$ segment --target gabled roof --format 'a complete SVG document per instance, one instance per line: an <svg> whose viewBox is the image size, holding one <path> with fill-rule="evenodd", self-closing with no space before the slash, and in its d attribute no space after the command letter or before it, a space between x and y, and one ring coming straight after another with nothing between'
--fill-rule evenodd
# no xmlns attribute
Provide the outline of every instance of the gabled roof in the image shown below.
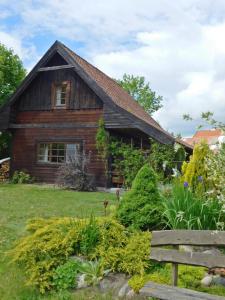
<svg viewBox="0 0 225 300"><path fill-rule="evenodd" d="M116 109L118 108L128 116L135 118L137 121L139 129L151 136L157 139L157 132L159 135L159 141L167 143L175 143L175 138L166 131L148 114L144 110L117 82L89 63L60 42L56 41L32 70L25 79L18 89L12 96L10 100L6 106L10 106L17 100L19 96L26 88L29 84L37 75L40 68L45 66L48 61L55 53L59 53L68 64L73 66L75 71L102 100L105 104L112 105ZM4 109L5 108L1 108L0 111Z"/></svg>

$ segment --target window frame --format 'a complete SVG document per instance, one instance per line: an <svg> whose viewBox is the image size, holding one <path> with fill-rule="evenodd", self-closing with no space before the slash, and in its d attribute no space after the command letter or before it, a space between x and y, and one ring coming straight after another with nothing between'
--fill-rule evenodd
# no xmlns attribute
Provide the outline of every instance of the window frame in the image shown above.
<svg viewBox="0 0 225 300"><path fill-rule="evenodd" d="M46 165L59 166L66 162L67 162L67 155L66 157L67 151L67 144L75 144L79 145L80 151L81 153L83 150L83 143L81 140L63 141L59 140L53 141L46 141L42 140L44 141L37 141L36 148L36 163L39 165ZM47 152L52 151L52 145L55 144L61 144L65 145L64 150L64 159L62 162L58 162L58 158L62 156L55 155L56 159L57 157L57 161L49 161L49 159L48 158L53 156L52 153L49 156L49 153L47 155L47 161L41 160L39 160L39 157L44 155L40 155L40 148L41 144L47 144L49 146L50 144L50 149L49 147ZM58 149L57 150L58 152Z"/></svg>
<svg viewBox="0 0 225 300"><path fill-rule="evenodd" d="M70 95L71 87L71 82L69 81L63 81L59 82L54 82L52 85L52 92L51 90L52 98L52 107L55 109L67 109L69 106ZM63 87L61 86L66 85L65 98L65 104L58 105L57 102L57 88L59 87ZM62 96L62 91L61 94Z"/></svg>

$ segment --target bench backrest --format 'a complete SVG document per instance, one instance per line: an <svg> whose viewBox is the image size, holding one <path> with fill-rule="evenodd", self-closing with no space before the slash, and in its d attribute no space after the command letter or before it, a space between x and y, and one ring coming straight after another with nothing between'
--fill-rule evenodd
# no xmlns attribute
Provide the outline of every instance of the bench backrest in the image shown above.
<svg viewBox="0 0 225 300"><path fill-rule="evenodd" d="M151 249L151 253L150 258L157 261L162 262L168 262L173 264L173 285L177 285L178 264L181 264L197 266L201 266L209 268L214 268L218 267L225 268L225 255L221 254L214 255L207 253L194 251L190 252L180 251L179 249L179 245L216 247L221 246L225 246L225 231L194 230L167 230L165 231L154 231L152 234ZM158 248L161 246L173 246L174 249L168 249Z"/></svg>

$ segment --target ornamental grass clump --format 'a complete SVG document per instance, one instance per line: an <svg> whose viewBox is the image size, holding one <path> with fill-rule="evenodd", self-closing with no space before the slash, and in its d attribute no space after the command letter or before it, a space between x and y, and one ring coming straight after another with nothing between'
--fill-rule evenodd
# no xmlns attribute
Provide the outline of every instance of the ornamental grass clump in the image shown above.
<svg viewBox="0 0 225 300"><path fill-rule="evenodd" d="M192 192L188 186L188 182L184 182L183 185L178 183L173 186L172 193L171 197L168 199L164 199L164 204L165 210L164 214L166 218L167 222L167 226L172 229L178 229L201 230L211 230L224 229L224 222L225 218L223 208L223 204L215 199L208 199L198 196Z"/></svg>
<svg viewBox="0 0 225 300"><path fill-rule="evenodd" d="M117 216L118 220L125 226L132 226L133 228L145 230L152 230L159 229L163 227L163 221L162 214L163 208L160 194L159 193L156 174L150 166L149 164L145 164L139 171L133 182L131 190L125 194L124 198L121 202L118 209Z"/></svg>

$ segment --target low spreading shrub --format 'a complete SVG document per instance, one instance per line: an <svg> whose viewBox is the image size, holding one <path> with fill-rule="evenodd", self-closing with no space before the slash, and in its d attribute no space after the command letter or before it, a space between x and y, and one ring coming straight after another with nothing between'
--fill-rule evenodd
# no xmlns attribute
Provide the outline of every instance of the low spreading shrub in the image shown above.
<svg viewBox="0 0 225 300"><path fill-rule="evenodd" d="M34 180L34 178L29 174L24 171L15 171L12 177L11 182L14 184L28 184L33 182Z"/></svg>
<svg viewBox="0 0 225 300"><path fill-rule="evenodd" d="M164 214L167 220L167 224L169 228L174 229L206 230L224 229L224 217L223 204L220 202L214 199L211 200L202 198L194 194L189 188L184 186L180 184L175 184L172 190L172 194L170 198L164 198L164 204L165 210Z"/></svg>
<svg viewBox="0 0 225 300"><path fill-rule="evenodd" d="M162 228L163 224L163 208L161 199L158 188L156 175L152 168L146 163L139 171L134 181L133 182L131 190L127 192L124 197L119 206L117 214L117 217L122 224L126 226L132 226L135 228L145 230L153 230Z"/></svg>
<svg viewBox="0 0 225 300"><path fill-rule="evenodd" d="M65 285L71 286L70 280L74 270L72 264L66 264L70 257L75 255L77 256L85 254L88 260L98 261L98 265L94 262L84 265L82 272L86 272L92 283L96 282L104 270L109 269L116 271L121 271L130 274L143 273L149 267L150 239L150 234L147 232L135 232L129 231L115 220L110 218L100 218L94 219L93 217L89 219L62 218L56 219L37 219L30 221L27 227L28 235L22 238L10 253L13 261L18 263L25 268L25 272L27 276L26 284L37 286L42 293L55 288L61 289ZM65 273L68 268L70 274L66 278ZM95 238L89 237L94 232Z"/></svg>
<svg viewBox="0 0 225 300"><path fill-rule="evenodd" d="M143 232L127 233L123 231L117 234L118 238L118 243L112 240L112 243L101 243L97 248L95 254L97 257L101 257L104 269L110 269L114 272L123 272L130 275L137 274L143 274L145 270L149 268L150 264L149 256L150 252L150 232ZM119 241L120 237L122 239Z"/></svg>

